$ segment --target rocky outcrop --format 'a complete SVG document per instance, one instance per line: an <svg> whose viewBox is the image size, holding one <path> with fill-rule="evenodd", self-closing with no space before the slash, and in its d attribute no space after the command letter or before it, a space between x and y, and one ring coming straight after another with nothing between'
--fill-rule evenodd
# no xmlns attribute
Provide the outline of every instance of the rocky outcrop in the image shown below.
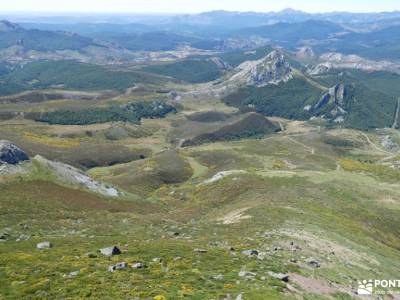
<svg viewBox="0 0 400 300"><path fill-rule="evenodd" d="M325 74L329 72L334 68L332 64L330 62L326 62L310 67L307 72L308 74L313 76Z"/></svg>
<svg viewBox="0 0 400 300"><path fill-rule="evenodd" d="M282 81L287 81L292 78L292 70L289 63L288 63L283 54L282 54L277 51L273 51L263 59L260 63L253 67L250 71L250 76L248 79L247 84L256 86L261 87L270 84L277 84Z"/></svg>
<svg viewBox="0 0 400 300"><path fill-rule="evenodd" d="M237 84L243 83L254 86L261 87L271 84L276 84L290 80L293 76L292 68L286 58L281 52L274 50L265 57L259 60L253 61L247 61L243 63L237 67L237 73L232 76L228 81L233 81Z"/></svg>
<svg viewBox="0 0 400 300"><path fill-rule="evenodd" d="M304 107L304 110L308 112L312 115L312 118L321 117L325 119L330 120L336 123L344 123L347 112L345 109L346 104L351 98L350 94L351 94L350 87L342 83L339 83L330 88L327 92L323 94L317 102L313 105L308 105Z"/></svg>
<svg viewBox="0 0 400 300"><path fill-rule="evenodd" d="M8 141L2 140L0 140L0 165L3 164L10 164L14 165L19 163L20 162L24 161L29 160L29 158L27 154L22 150L15 145Z"/></svg>
<svg viewBox="0 0 400 300"><path fill-rule="evenodd" d="M307 47L303 47L299 48L297 52L296 51L296 56L298 59L305 60L309 60L314 59L316 55L315 54L312 48L305 46Z"/></svg>
<svg viewBox="0 0 400 300"><path fill-rule="evenodd" d="M229 64L221 59L222 58L216 57L211 57L210 60L218 66L218 68L225 70L228 70L232 68Z"/></svg>
<svg viewBox="0 0 400 300"><path fill-rule="evenodd" d="M400 74L400 66L397 62L393 62L385 60L377 61L366 59L357 55L346 55L341 53L329 52L331 53L326 53L320 56L319 60L325 63L330 63L334 68L341 69L357 69L367 71L388 71Z"/></svg>
<svg viewBox="0 0 400 300"><path fill-rule="evenodd" d="M314 110L318 110L328 105L332 106L330 113L334 116L340 115L346 113L346 112L342 106L344 105L345 97L346 93L346 89L344 84L337 84L329 89L329 91L323 95L322 96L318 102L314 105Z"/></svg>

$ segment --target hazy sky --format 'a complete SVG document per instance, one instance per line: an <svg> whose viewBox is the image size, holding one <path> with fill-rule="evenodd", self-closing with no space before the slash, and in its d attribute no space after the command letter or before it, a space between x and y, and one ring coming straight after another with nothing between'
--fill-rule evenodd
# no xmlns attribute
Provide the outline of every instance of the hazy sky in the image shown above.
<svg viewBox="0 0 400 300"><path fill-rule="evenodd" d="M290 7L296 9L311 12L342 11L367 12L374 11L387 11L400 10L400 0L0 0L0 12L25 11L58 12L145 12L168 13L179 13L198 12L214 10L249 11L275 11Z"/></svg>

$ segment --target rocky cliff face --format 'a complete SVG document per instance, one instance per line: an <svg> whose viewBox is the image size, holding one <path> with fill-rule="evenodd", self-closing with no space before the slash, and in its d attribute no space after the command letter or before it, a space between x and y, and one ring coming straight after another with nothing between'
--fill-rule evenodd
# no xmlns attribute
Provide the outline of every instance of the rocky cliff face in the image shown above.
<svg viewBox="0 0 400 300"><path fill-rule="evenodd" d="M330 115L330 117L334 119L334 121L339 123L344 121L343 115L346 114L346 110L343 108L346 100L346 95L347 89L344 84L340 83L333 86L324 94L322 96L316 104L312 107L313 111L318 112L322 111Z"/></svg>
<svg viewBox="0 0 400 300"><path fill-rule="evenodd" d="M15 145L8 141L2 140L0 140L0 165L3 164L18 164L19 162L29 160L29 158L27 154L22 150Z"/></svg>

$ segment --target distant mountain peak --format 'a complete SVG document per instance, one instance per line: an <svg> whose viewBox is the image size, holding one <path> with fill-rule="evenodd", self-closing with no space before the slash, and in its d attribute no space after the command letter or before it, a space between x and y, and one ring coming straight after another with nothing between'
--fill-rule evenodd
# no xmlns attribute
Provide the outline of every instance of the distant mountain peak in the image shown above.
<svg viewBox="0 0 400 300"><path fill-rule="evenodd" d="M292 78L292 70L290 65L283 53L277 50L271 52L257 64L251 68L250 75L248 79L248 84L253 85L260 87L270 84L276 84L282 81L287 81Z"/></svg>
<svg viewBox="0 0 400 300"><path fill-rule="evenodd" d="M292 14L308 14L300 10L296 10L292 8L286 8L282 10L277 13Z"/></svg>

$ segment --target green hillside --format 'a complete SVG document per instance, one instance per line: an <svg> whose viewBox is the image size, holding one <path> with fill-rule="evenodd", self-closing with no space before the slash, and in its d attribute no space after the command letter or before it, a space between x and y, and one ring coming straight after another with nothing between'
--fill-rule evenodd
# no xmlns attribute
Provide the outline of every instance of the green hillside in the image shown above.
<svg viewBox="0 0 400 300"><path fill-rule="evenodd" d="M0 77L0 95L7 95L33 89L43 89L56 86L61 87L65 89L90 91L103 90L116 90L121 91L127 88L135 86L138 83L159 83L160 79L150 75L139 72L113 70L100 66L62 60L64 61L39 61L30 63L21 67L16 68L11 72Z"/></svg>
<svg viewBox="0 0 400 300"><path fill-rule="evenodd" d="M222 72L218 66L213 62L207 59L187 59L185 60L161 65L157 65L146 67L142 70L149 72L171 77L185 82L192 83L200 83L212 81L218 78L222 75Z"/></svg>
<svg viewBox="0 0 400 300"><path fill-rule="evenodd" d="M227 104L237 107L244 111L253 110L268 116L278 116L293 119L306 119L310 117L310 114L304 110L304 106L312 104L321 96L322 91L301 78L295 78L286 82L282 82L277 85L270 85L259 88L251 86L245 87L227 96L222 100Z"/></svg>

